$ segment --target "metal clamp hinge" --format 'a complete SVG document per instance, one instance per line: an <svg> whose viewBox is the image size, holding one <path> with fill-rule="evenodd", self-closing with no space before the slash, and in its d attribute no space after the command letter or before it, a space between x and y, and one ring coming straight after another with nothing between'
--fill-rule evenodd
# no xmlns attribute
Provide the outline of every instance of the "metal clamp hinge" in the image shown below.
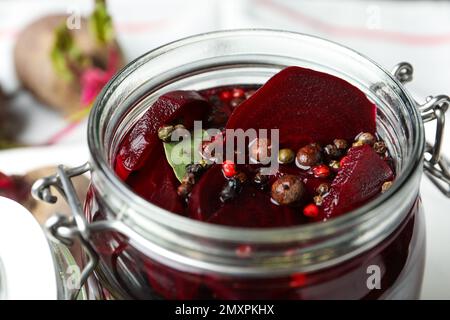
<svg viewBox="0 0 450 320"><path fill-rule="evenodd" d="M424 104L420 104L416 102L416 104L421 114L422 119L424 123L436 120L436 131L433 144L426 142L424 166L426 176L429 178L444 195L450 198L450 171L449 162L441 152L443 143L445 124L445 113L448 109L450 105L450 98L446 95L439 95L434 97L429 96ZM392 73L402 84L409 82L413 79L413 69L412 65L406 62L399 63L393 70Z"/></svg>

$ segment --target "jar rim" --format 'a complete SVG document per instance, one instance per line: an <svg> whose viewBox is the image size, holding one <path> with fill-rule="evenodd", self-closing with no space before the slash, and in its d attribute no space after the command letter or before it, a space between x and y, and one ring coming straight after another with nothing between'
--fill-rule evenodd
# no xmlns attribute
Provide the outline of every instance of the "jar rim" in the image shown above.
<svg viewBox="0 0 450 320"><path fill-rule="evenodd" d="M420 114L413 99L400 82L390 73L373 60L354 50L335 42L318 37L289 31L269 29L237 29L233 30L217 31L199 34L174 41L147 52L130 63L115 75L103 89L94 103L88 122L88 144L91 157L91 164L96 174L111 185L115 194L121 197L127 203L133 203L143 215L152 220L174 229L178 229L184 233L207 237L225 241L237 241L245 235L245 241L262 242L277 242L305 240L328 235L332 232L345 229L371 218L370 214L374 209L387 202L408 182L422 163L424 147L424 135L422 121ZM286 37L298 41L305 41L323 44L334 50L345 51L349 56L357 58L375 67L390 79L393 89L405 97L404 103L410 116L415 135L413 143L411 160L407 163L401 175L397 177L395 182L390 189L362 206L343 215L324 222L297 226L270 228L271 229L233 227L211 224L178 215L157 206L135 194L116 174L101 151L103 144L97 125L101 114L106 94L112 90L120 83L136 68L155 57L194 42L223 37L234 37L236 36L263 36Z"/></svg>

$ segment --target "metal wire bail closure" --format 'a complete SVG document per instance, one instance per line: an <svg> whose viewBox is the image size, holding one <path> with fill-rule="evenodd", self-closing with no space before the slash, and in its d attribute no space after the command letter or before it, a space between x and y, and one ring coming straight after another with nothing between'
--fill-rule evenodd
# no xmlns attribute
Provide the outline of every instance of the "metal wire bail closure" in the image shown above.
<svg viewBox="0 0 450 320"><path fill-rule="evenodd" d="M434 97L430 96L426 98L426 102L422 104L415 102L420 112L424 123L430 122L436 120L436 132L434 138L434 143L426 142L424 164L425 174L445 196L450 198L450 163L448 159L441 154L444 135L445 123L445 113L448 109L450 105L450 98L446 95L439 95ZM413 77L413 68L411 64L407 62L402 62L395 66L392 72L395 78L403 84L412 81Z"/></svg>
<svg viewBox="0 0 450 320"><path fill-rule="evenodd" d="M80 275L80 288L73 291L70 297L72 299L76 299L79 292L98 263L98 256L94 249L90 243L90 228L84 216L81 203L77 196L74 186L72 183L71 178L85 173L90 171L90 165L87 163L78 167L67 169L62 165L58 167L56 174L40 179L34 183L32 190L32 194L35 199L54 204L58 198L52 194L51 187L54 187L66 200L71 210L72 216L68 217L57 213L46 221L45 230L49 239L70 246L76 238L79 240L87 256L87 262Z"/></svg>

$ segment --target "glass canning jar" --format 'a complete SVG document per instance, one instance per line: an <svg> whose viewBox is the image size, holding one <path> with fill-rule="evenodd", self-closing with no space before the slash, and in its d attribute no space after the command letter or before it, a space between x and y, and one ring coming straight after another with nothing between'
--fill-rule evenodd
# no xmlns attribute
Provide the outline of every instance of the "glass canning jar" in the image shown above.
<svg viewBox="0 0 450 320"><path fill-rule="evenodd" d="M423 273L425 242L424 218L419 193L420 180L425 166L426 172L444 192L449 182L445 160L439 157L444 115L449 103L447 96L430 97L423 106L416 103L402 85L412 78L412 67L407 63L398 64L392 75L369 59L350 49L318 38L290 32L269 30L236 30L203 34L177 41L158 48L133 61L113 78L99 96L91 112L88 125L88 141L91 158L87 164L71 169L60 167L56 175L39 180L34 187L34 196L46 201L56 201L49 188L53 185L62 190L73 210L73 218L52 219L48 227L54 239L65 242L78 238L86 249L86 263L82 278L98 285L103 297L155 299L197 299L201 298L246 299L367 299L419 298ZM394 159L397 177L392 187L385 193L352 212L326 222L285 228L261 229L234 228L203 223L170 213L140 198L115 175L112 166L120 141L135 122L156 99L165 92L180 89L198 90L227 85L260 85L283 68L296 65L328 73L344 79L359 88L377 105L377 129ZM91 185L83 208L74 194L70 178L88 171L91 175ZM425 143L423 122L437 120L436 146Z"/></svg>

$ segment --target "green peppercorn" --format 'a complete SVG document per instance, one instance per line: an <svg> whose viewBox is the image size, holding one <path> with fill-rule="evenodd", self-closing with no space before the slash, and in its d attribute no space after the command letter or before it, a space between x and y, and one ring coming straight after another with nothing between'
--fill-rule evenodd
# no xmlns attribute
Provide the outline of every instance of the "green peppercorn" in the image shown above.
<svg viewBox="0 0 450 320"><path fill-rule="evenodd" d="M281 164L287 164L293 162L295 158L295 154L291 149L285 148L280 150L279 151L278 159Z"/></svg>
<svg viewBox="0 0 450 320"><path fill-rule="evenodd" d="M384 155L386 153L387 149L385 143L382 141L378 141L374 143L373 148L375 152L381 155Z"/></svg>
<svg viewBox="0 0 450 320"><path fill-rule="evenodd" d="M337 171L340 169L340 162L336 160L332 160L331 162L330 160L329 166L332 170L336 172Z"/></svg>
<svg viewBox="0 0 450 320"><path fill-rule="evenodd" d="M316 195L318 196L314 196L313 200L314 202L317 206L321 206L323 203L323 197L320 195Z"/></svg>
<svg viewBox="0 0 450 320"><path fill-rule="evenodd" d="M316 192L320 195L324 195L328 193L330 188L330 184L326 183L322 183L316 188Z"/></svg>
<svg viewBox="0 0 450 320"><path fill-rule="evenodd" d="M362 132L364 133L360 133L356 138L355 141L365 145L369 145L372 146L376 141L376 139L374 135L370 133L366 132Z"/></svg>
<svg viewBox="0 0 450 320"><path fill-rule="evenodd" d="M390 189L393 183L393 181L387 181L383 183L381 193L384 193Z"/></svg>
<svg viewBox="0 0 450 320"><path fill-rule="evenodd" d="M175 127L171 125L167 125L169 126L164 126L159 128L158 131L158 137L164 142L170 142L172 133L175 129Z"/></svg>

